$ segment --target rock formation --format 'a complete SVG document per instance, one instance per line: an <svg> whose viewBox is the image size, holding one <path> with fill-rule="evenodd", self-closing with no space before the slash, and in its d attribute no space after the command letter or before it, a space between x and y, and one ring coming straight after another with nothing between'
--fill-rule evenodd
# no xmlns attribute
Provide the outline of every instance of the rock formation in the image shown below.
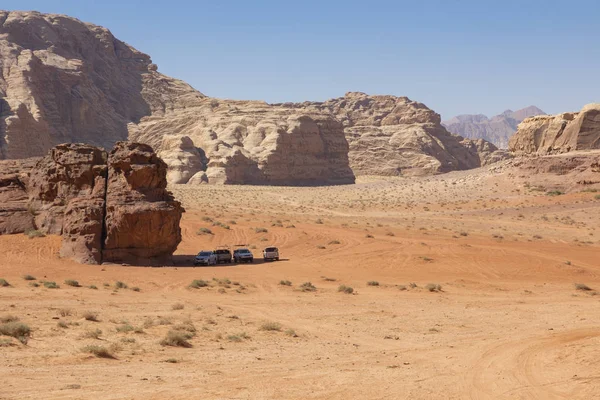
<svg viewBox="0 0 600 400"><path fill-rule="evenodd" d="M529 117L540 115L546 115L543 111L533 105L516 111L508 110L499 115L489 118L484 115L459 115L441 123L451 132L465 137L471 139L483 139L493 143L493 144L502 149L507 149L510 137L517 131L517 127L520 122Z"/></svg>
<svg viewBox="0 0 600 400"><path fill-rule="evenodd" d="M510 140L509 147L512 152L523 153L552 154L580 150L600 149L600 104L588 104L580 112L528 118L519 125L517 133Z"/></svg>
<svg viewBox="0 0 600 400"><path fill-rule="evenodd" d="M167 263L181 240L179 225L182 208L165 189L167 166L148 145L118 141L115 148L108 157L104 150L86 144L64 144L54 147L45 158L19 161L3 161L0 165L0 201L0 233L20 233L33 228L43 233L62 234L61 256L84 263L119 262L148 264Z"/></svg>
<svg viewBox="0 0 600 400"><path fill-rule="evenodd" d="M462 137L450 134L441 124L439 115L421 103L413 101L405 97L385 96L372 96L358 92L350 92L343 97L320 103L308 102L296 104L286 102L282 106L329 113L337 118L343 124L346 137L348 141L350 165L356 175L422 175L475 168L485 164L493 158L488 154L479 155L478 150L483 149L489 153L498 150L491 144L478 146L465 141ZM507 155L498 153L495 158L502 159Z"/></svg>

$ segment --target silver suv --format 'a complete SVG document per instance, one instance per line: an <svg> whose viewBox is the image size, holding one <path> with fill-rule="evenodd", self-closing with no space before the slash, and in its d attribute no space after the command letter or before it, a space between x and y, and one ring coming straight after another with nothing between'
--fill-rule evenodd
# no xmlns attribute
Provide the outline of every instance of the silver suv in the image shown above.
<svg viewBox="0 0 600 400"><path fill-rule="evenodd" d="M233 253L234 262L239 263L247 262L252 263L254 259L253 255L249 249L243 248L239 248L241 249L235 249Z"/></svg>
<svg viewBox="0 0 600 400"><path fill-rule="evenodd" d="M216 265L217 263L217 259L215 254L211 251L200 251L196 256L194 260L194 264L195 266L200 265Z"/></svg>
<svg viewBox="0 0 600 400"><path fill-rule="evenodd" d="M263 250L263 259L266 261L278 261L279 259L279 252L277 247L268 247Z"/></svg>

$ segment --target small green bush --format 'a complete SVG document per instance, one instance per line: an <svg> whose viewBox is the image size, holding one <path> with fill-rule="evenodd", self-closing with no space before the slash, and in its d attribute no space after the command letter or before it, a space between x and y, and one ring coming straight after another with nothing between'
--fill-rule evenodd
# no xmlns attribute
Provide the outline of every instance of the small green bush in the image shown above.
<svg viewBox="0 0 600 400"><path fill-rule="evenodd" d="M188 348L193 347L188 341L192 336L186 332L170 330L167 334L164 339L161 340L160 343L163 346L181 347Z"/></svg>
<svg viewBox="0 0 600 400"><path fill-rule="evenodd" d="M0 335L14 337L22 343L26 345L31 334L31 329L25 324L14 320L6 322L0 324Z"/></svg>
<svg viewBox="0 0 600 400"><path fill-rule="evenodd" d="M69 286L75 287L79 287L81 286L77 280L68 279L64 281L65 284Z"/></svg>
<svg viewBox="0 0 600 400"><path fill-rule="evenodd" d="M193 280L191 284L188 286L191 288L197 288L208 287L209 285L210 284L206 281L202 280Z"/></svg>
<svg viewBox="0 0 600 400"><path fill-rule="evenodd" d="M61 287L55 283L57 282L50 281L44 281L43 284L45 288L52 289L57 289Z"/></svg>

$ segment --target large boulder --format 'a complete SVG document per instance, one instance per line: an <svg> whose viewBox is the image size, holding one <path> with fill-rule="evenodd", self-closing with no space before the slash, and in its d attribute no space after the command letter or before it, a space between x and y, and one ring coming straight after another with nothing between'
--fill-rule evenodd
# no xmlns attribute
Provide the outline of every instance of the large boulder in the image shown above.
<svg viewBox="0 0 600 400"><path fill-rule="evenodd" d="M526 119L519 125L517 133L510 139L509 148L512 152L530 154L555 154L578 150L600 149L600 104L588 104L579 113L564 113L556 115L534 117Z"/></svg>
<svg viewBox="0 0 600 400"><path fill-rule="evenodd" d="M6 161L0 162L0 233L20 233L34 228L44 233L61 234L63 238L60 253L62 257L70 258L82 263L114 262L147 265L170 263L172 254L181 240L179 224L183 210L179 204L166 189L167 166L147 144L119 142L109 157L104 150L89 145L79 144L65 144L54 147L47 156L38 160L26 160L22 162Z"/></svg>
<svg viewBox="0 0 600 400"><path fill-rule="evenodd" d="M108 156L108 174L105 223L106 229L106 237L103 248L103 261L152 264L161 264L171 262L171 257L181 240L180 220L183 210L181 206L166 189L167 182L166 178L167 166L154 152L150 146L138 143L118 142Z"/></svg>

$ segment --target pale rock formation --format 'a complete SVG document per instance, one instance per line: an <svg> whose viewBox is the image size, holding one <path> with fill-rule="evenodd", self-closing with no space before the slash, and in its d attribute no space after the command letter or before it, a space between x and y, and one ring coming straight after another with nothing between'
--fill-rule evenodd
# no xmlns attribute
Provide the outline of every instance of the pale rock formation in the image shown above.
<svg viewBox="0 0 600 400"><path fill-rule="evenodd" d="M555 154L578 150L600 149L600 104L588 104L580 112L572 113L565 113L549 116L540 116L526 119L519 125L517 133L511 138L509 146L510 150L518 153Z"/></svg>

